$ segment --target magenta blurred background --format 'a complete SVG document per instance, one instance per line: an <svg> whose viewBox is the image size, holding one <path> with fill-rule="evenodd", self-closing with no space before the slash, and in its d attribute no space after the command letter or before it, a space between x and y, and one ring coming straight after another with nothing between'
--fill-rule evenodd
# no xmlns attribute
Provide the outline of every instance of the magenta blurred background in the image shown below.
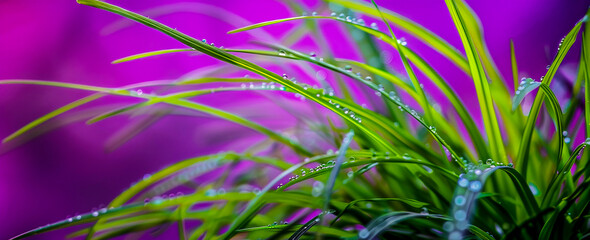
<svg viewBox="0 0 590 240"><path fill-rule="evenodd" d="M0 238L4 239L44 224L63 219L67 216L86 212L110 201L131 183L141 179L144 174L153 172L176 161L225 149L242 149L251 138L260 139L260 134L235 125L204 117L166 116L116 149L111 149L113 137L132 121L126 116L117 117L89 126L82 121L67 123L71 119L85 120L91 116L79 110L78 114L67 114L48 123L58 128L26 141L18 141L0 146ZM79 83L110 87L116 87L144 81L178 78L195 69L220 64L210 57L185 54L173 54L114 65L110 61L132 54L159 49L183 47L178 42L156 31L137 24L105 35L112 23L122 20L118 15L78 4L73 0L40 1L2 0L0 6L0 79L32 79ZM555 54L559 41L586 12L589 1L579 0L500 0L496 1L467 1L481 18L487 43L504 77L510 81L509 38L514 41L521 75L539 79ZM31 121L67 103L89 94L83 91L38 86L0 85L0 138L4 138ZM198 39L205 38L211 42L228 47L243 47L256 38L246 33L227 35L227 31L247 24L235 21L233 26L209 16L186 11L155 18ZM460 41L442 0L414 1L379 0L378 4L408 17L437 33L459 49ZM206 4L232 12L252 23L296 15L279 1L259 0L233 0L215 1L201 0L199 5L186 4L184 9L199 8ZM413 47L448 78L463 100L473 103L475 98L470 81L436 53L397 30L397 35L408 39L408 46ZM189 3L189 1L114 0L110 2L134 11L139 11L174 3ZM332 29L327 37L338 57L358 58L358 53L342 42L342 35L332 34ZM558 77L566 82L570 80L579 52L574 47ZM250 109L274 107L268 100L236 96L250 105ZM279 39L296 23L286 23L265 29ZM135 102L126 98L112 98L90 105L95 107ZM295 46L297 50L323 52L304 42ZM37 237L42 240L48 237L63 238L70 230ZM311 12L321 4L316 1L301 1ZM244 115L238 108L232 108L226 99L219 107ZM288 127L281 121L270 121L263 124L276 128ZM292 119L275 106L274 118ZM215 8L205 10L215 15ZM473 112L478 106L468 105ZM329 10L319 14L329 15Z"/></svg>

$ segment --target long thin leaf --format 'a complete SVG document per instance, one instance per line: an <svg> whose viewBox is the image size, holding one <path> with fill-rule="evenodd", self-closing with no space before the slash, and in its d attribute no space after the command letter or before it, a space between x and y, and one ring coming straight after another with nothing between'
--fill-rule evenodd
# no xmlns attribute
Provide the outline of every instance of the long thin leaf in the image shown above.
<svg viewBox="0 0 590 240"><path fill-rule="evenodd" d="M482 115L492 155L496 159L501 162L507 163L506 152L504 148L502 136L499 128L488 82L487 78L470 35L466 28L462 15L458 10L454 0L444 0L447 6L461 38L468 60L473 80L474 81L479 103L482 110Z"/></svg>

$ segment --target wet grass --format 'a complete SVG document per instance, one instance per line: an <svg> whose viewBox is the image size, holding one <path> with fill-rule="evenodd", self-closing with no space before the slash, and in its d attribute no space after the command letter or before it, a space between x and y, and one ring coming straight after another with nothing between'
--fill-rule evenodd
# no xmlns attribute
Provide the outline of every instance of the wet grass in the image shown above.
<svg viewBox="0 0 590 240"><path fill-rule="evenodd" d="M119 88L114 88L55 82L24 80L1 80L0 84L33 84L90 91L89 96L70 103L30 123L4 139L5 143L19 137L51 119L101 98L116 95L140 99L144 102L102 113L88 120L88 124L162 104L208 114L252 129L268 137L243 152L229 151L180 161L144 178L112 200L108 207L34 229L15 237L19 239L57 229L80 225L85 226L70 235L96 239L109 238L159 227L177 226L180 239L286 239L442 239L561 239L590 237L589 155L583 151L590 141L574 141L589 137L586 127L590 122L589 105L568 104L581 99L590 100L590 66L587 14L564 37L555 58L542 79L518 78L517 59L512 45L513 81L502 78L488 52L476 16L462 0L445 0L463 46L462 50L456 49L440 37L416 23L389 10L381 10L378 5L346 0L329 0L351 14L314 14L259 23L233 30L229 34L259 29L289 21L301 21L303 31L321 35L320 21L331 21L343 25L349 35L360 34L371 41L357 42L362 56L378 56L382 46L396 49L406 72L395 73L380 59L371 63L335 58L328 49L322 49L323 56L302 53L288 46L303 35L295 34L282 45L261 43L268 50L219 48L205 40L198 40L141 15L97 0L78 0L79 3L117 14L162 32L188 46L182 49L165 49L114 60L114 64L157 55L193 51L202 53L249 72L257 77L231 78L219 76L177 81L148 82ZM232 92L239 94L245 91L287 92L305 100L320 111L333 113L320 120L299 116L299 122L334 144L337 150L319 151L304 140L264 126L237 114L199 103L194 97L219 92ZM469 112L450 84L422 57L394 34L399 28L439 52L473 80L481 112ZM289 60L305 66L329 71L334 78L334 83L318 82L323 88L299 82L285 74L270 71L266 66L238 56ZM582 34L581 57L573 96L569 99L557 99L550 86L558 68L578 36ZM354 81L384 106L383 110L372 110L360 104L357 95L348 88ZM190 88L166 94L144 93L140 88L182 86ZM429 91L441 91L449 104L440 109L434 99L429 98ZM202 181L194 191L174 195L175 189L192 181ZM553 121L553 129L541 128L536 121L545 114ZM354 16L363 15L387 25L386 31L380 31L377 24L370 24ZM415 72L423 73L436 89L424 89ZM523 112L520 106L527 95L535 99L529 112ZM200 87L203 83L235 83L232 87ZM231 172L247 163L255 163L252 170ZM206 181L198 177L215 172L216 179ZM284 154L268 154L279 143ZM295 13L303 11L297 4L288 3ZM240 189L240 185L257 183L259 187ZM476 128L475 119L483 119L483 129ZM268 168L280 172L268 179ZM511 81L517 90L512 94L507 85ZM289 109L296 116L297 110Z"/></svg>

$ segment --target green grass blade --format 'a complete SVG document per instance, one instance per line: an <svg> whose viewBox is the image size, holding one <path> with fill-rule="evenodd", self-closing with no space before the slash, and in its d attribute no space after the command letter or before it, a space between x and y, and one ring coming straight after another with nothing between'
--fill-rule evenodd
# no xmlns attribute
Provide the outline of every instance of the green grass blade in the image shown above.
<svg viewBox="0 0 590 240"><path fill-rule="evenodd" d="M231 34L250 30L258 28L275 24L294 20L309 19L336 19L335 17L319 16L300 16L296 17L293 17L274 20L268 21L263 22L254 24L240 28L229 31L228 34Z"/></svg>
<svg viewBox="0 0 590 240"><path fill-rule="evenodd" d="M492 155L496 159L503 163L507 163L507 159L506 152L504 148L502 136L498 124L493 102L486 75L484 71L470 35L466 28L463 18L458 10L454 0L445 0L450 13L461 38L468 60L471 71L471 75L474 81L479 103L482 110L482 116Z"/></svg>
<svg viewBox="0 0 590 240"><path fill-rule="evenodd" d="M95 100L105 95L106 94L92 94L92 95L85 97L70 103L55 110L54 110L47 114L41 117L34 120L16 131L2 140L3 143L10 141L30 130L55 117L87 103Z"/></svg>
<svg viewBox="0 0 590 240"><path fill-rule="evenodd" d="M512 74L514 86L515 92L519 85L518 74L518 69L516 57L515 53L514 44L512 40L510 40L510 46L511 60L511 64Z"/></svg>
<svg viewBox="0 0 590 240"><path fill-rule="evenodd" d="M539 92L536 97L528 115L520 145L518 155L515 161L514 161L518 169L526 179L527 176L530 146L533 133L542 103L545 98L543 92ZM557 54L546 74L542 81L542 83L549 86L558 68L565 57L565 56L575 41L581 27L582 21L579 21L574 27L566 36L561 43Z"/></svg>
<svg viewBox="0 0 590 240"><path fill-rule="evenodd" d="M161 55L171 53L181 52L190 51L194 51L194 49L187 48L183 48L181 49L169 49L153 51L137 54L122 58L112 61L112 64L114 64L131 61L148 57Z"/></svg>
<svg viewBox="0 0 590 240"><path fill-rule="evenodd" d="M556 162L559 164L561 162L561 158L564 147L564 135L562 134L564 130L563 119L563 112L557 98L553 92L549 87L549 86L545 84L541 84L540 86L543 91L546 95L546 98L549 104L551 110L553 110L553 115L555 119L555 123L556 135L558 139L558 143L557 147L558 151Z"/></svg>

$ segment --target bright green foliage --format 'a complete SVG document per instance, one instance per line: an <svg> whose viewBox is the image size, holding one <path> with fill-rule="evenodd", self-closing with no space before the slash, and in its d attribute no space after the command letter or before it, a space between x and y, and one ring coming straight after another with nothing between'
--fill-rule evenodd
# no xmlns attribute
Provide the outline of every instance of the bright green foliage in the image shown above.
<svg viewBox="0 0 590 240"><path fill-rule="evenodd" d="M567 135L566 129L577 129L583 124L588 137L590 89L590 49L588 15L584 16L563 39L556 57L541 82L526 78L519 81L515 50L511 42L512 81L502 79L485 45L477 18L463 0L445 0L462 42L465 56L440 37L408 19L375 5L347 0L328 0L355 13L373 17L387 23L388 34L349 16L303 16L274 20L243 27L229 32L236 33L290 21L305 22L300 31L310 31L316 36L322 32L316 25L322 21L333 21L345 26L348 31L372 37L397 50L404 65L405 73L396 73L385 68L383 63L371 63L335 58L329 53L322 57L302 53L289 47L303 35L295 34L284 41L285 46L263 43L269 50L237 49L221 49L195 39L144 16L98 0L77 0L82 4L112 12L162 32L188 46L181 49L168 49L134 55L112 62L119 63L146 57L177 52L196 51L251 72L263 78L208 78L163 82L149 82L117 88L31 80L2 80L0 84L33 84L90 91L91 95L68 104L30 123L3 140L9 141L64 113L101 98L116 95L142 99L140 103L109 111L89 119L89 124L111 117L130 113L159 103L204 113L251 128L269 138L242 153L230 151L184 160L167 167L136 183L113 200L106 208L32 230L16 237L20 238L81 224L92 223L70 236L85 236L89 239L109 238L171 224L177 226L180 239L287 239L405 239L410 238L447 239L558 239L585 238L589 236L590 196L590 156L583 152L590 140L573 146L576 135ZM335 144L339 150L320 153L287 135L265 127L244 117L193 101L193 97L221 91L276 91L293 93L314 103L316 108L335 113L326 117L328 124L301 117L301 121ZM407 32L440 53L473 79L481 112L470 113L447 81L423 58L394 35L397 28ZM236 54L264 58L281 59L328 70L338 80L335 89L316 88L279 75ZM582 53L572 99L558 99L550 88L551 80L581 31ZM389 110L385 113L371 110L357 104L345 80L351 80L379 96ZM239 176L241 182L261 184L262 188L245 191L219 188L234 165L254 164L255 168ZM414 71L423 73L449 101L448 112L457 114L459 122L440 112L421 85ZM166 198L158 196L203 174L215 171L219 172L217 181L201 185L193 193ZM142 87L181 86L197 88L163 95L139 93L135 89ZM277 154L262 154L275 143L280 143L300 158L296 163ZM555 129L542 128L536 124L544 102ZM201 84L218 82L242 84L236 87L198 88ZM528 95L536 95L530 111L523 113L519 106ZM367 57L380 47L371 40L369 48L359 46L359 50ZM420 109L414 110L402 100L398 92L404 92ZM585 99L582 117L576 117L578 98ZM482 132L474 124L480 115L485 128ZM515 84L515 94L510 97L507 84ZM199 222L198 227L188 229L186 222ZM144 199L151 192L159 193L144 204ZM287 3L295 12L303 10L295 4ZM280 172L271 176L265 176L268 169ZM328 46L318 38L319 46Z"/></svg>

